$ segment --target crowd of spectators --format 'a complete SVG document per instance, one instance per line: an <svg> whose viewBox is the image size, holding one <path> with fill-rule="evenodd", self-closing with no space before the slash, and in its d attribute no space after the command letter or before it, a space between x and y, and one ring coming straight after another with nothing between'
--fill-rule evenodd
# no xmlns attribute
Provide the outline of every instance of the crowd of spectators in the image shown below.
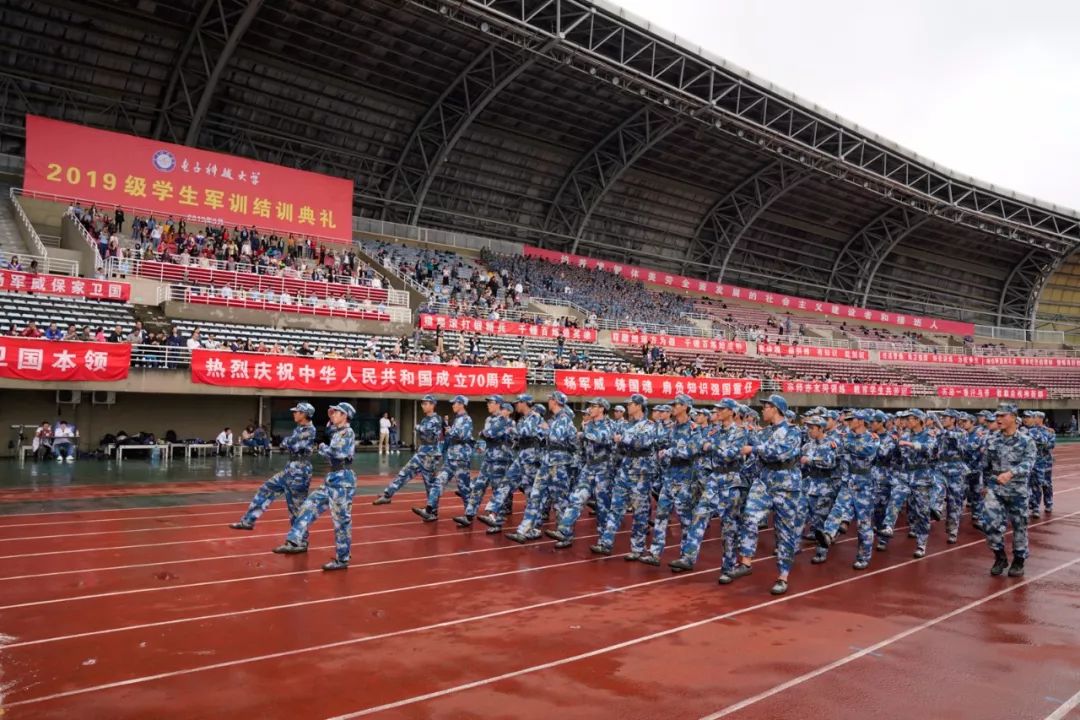
<svg viewBox="0 0 1080 720"><path fill-rule="evenodd" d="M218 299L226 301L235 301L239 304L247 302L277 304L281 306L298 308L305 307L315 309L359 313L378 313L384 315L388 313L386 303L372 303L370 299L358 300L342 296L334 297L320 297L312 294L305 297L301 294L293 295L286 290L278 293L271 289L261 292L258 288L246 289L227 286L220 287L200 286L191 286L190 291L192 296Z"/></svg>

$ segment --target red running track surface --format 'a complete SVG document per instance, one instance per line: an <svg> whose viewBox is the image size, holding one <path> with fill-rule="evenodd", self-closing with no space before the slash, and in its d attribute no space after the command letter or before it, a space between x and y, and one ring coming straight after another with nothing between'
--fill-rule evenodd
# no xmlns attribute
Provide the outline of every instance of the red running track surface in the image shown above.
<svg viewBox="0 0 1080 720"><path fill-rule="evenodd" d="M1056 511L1031 527L1031 556L1024 579L991 578L991 552L965 518L959 545L945 545L943 524L935 524L927 558L915 561L903 532L862 574L852 571L853 538L843 538L824 565L810 565L808 552L798 556L788 596L773 599L767 591L774 578L771 531L763 534L754 574L728 587L715 584L721 549L713 527L696 572L683 574L589 554L593 523L583 518L574 548L556 552L548 540L522 546L450 523L460 501L448 492L441 522L423 525L407 509L421 494L401 493L390 506L354 506L354 565L346 572L325 575L318 567L333 551L328 517L316 524L309 556L285 557L269 553L287 529L283 504L274 505L251 534L227 530L245 503L219 503L10 515L0 518L0 707L7 718L621 718L965 718L1013 720L1076 717L1080 672L1080 445L1058 450ZM148 499L180 491L165 484L138 488ZM675 558L676 524L664 560Z"/></svg>

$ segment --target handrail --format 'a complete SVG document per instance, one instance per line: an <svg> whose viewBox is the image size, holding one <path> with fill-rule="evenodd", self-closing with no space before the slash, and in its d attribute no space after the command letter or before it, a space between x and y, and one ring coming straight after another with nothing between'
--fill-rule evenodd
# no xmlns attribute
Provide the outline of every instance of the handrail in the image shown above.
<svg viewBox="0 0 1080 720"><path fill-rule="evenodd" d="M405 308L392 308L399 313L391 313L388 307L365 306L355 301L348 301L341 297L335 298L318 298L315 305L305 301L298 303L262 300L254 300L243 297L245 291L239 290L235 291L240 297L234 297L230 287L228 294L221 294L221 290L213 287L172 284L168 286L168 299L172 301L220 306L305 315L313 315L377 321L411 322L411 313ZM345 304L345 308L340 307L341 302Z"/></svg>
<svg viewBox="0 0 1080 720"><path fill-rule="evenodd" d="M64 212L64 217L70 218L79 233L91 250L94 258L95 270L99 272L104 272L104 261L98 248L98 244L90 235L88 231L79 218L75 216L74 212L70 209Z"/></svg>
<svg viewBox="0 0 1080 720"><path fill-rule="evenodd" d="M78 262L66 259L49 257L47 249L23 208L16 198L16 188L9 188L9 198L15 216L25 229L36 254L19 256L29 261L38 261L38 266L41 272L74 276L78 276Z"/></svg>

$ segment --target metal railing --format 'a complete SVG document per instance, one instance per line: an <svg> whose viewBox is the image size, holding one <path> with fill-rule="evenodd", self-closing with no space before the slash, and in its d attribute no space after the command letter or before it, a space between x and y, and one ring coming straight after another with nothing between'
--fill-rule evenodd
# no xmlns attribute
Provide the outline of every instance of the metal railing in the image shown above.
<svg viewBox="0 0 1080 720"><path fill-rule="evenodd" d="M223 295L221 289L204 286L173 285L168 286L166 299L171 301L291 314L362 320L400 322L411 323L411 313L408 308L368 306L339 297L335 298L317 299L312 296L307 300L295 302L284 302L279 298L266 301L260 293L254 300L249 297L250 293L239 290L234 294L229 287ZM315 298L315 304L309 301Z"/></svg>
<svg viewBox="0 0 1080 720"><path fill-rule="evenodd" d="M39 270L46 273L78 276L79 272L78 263L72 260L49 257L48 250L42 241L40 236L29 219L17 198L16 188L9 188L9 199L17 221L23 226L34 254L30 255L20 255L20 260L26 260L25 268L29 266L30 262L37 261Z"/></svg>
<svg viewBox="0 0 1080 720"><path fill-rule="evenodd" d="M640 332L655 334L708 337L708 333L698 326L692 325L685 326L653 323L640 322L629 320L616 320L605 318L598 318L595 324L595 329L606 330L636 330ZM530 301L553 306L568 307L577 311L587 319L593 312L565 298L553 297L529 297ZM688 313L683 317L699 317L698 315Z"/></svg>
<svg viewBox="0 0 1080 720"><path fill-rule="evenodd" d="M104 272L104 260L99 250L98 243L95 239L91 237L88 231L79 218L69 209L64 214L65 217L69 218L77 230L92 252L94 259L95 270L99 272Z"/></svg>

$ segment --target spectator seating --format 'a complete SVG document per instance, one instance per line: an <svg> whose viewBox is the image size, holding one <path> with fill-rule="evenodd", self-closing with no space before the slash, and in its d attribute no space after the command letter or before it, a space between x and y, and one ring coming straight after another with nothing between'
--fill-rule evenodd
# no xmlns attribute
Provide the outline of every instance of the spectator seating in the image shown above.
<svg viewBox="0 0 1080 720"><path fill-rule="evenodd" d="M1001 383L1010 386L1029 386L1048 389L1050 398L1059 398L1080 397L1080 368L1054 367L1039 367L999 366L995 368L1007 379Z"/></svg>
<svg viewBox="0 0 1080 720"><path fill-rule="evenodd" d="M102 327L107 332L118 324L129 330L134 321L129 306L121 303L60 296L0 292L0 325L13 328L17 331L26 326L29 321L35 321L40 329L44 330L49 323L56 322L62 329L71 324L81 327L88 326L92 329Z"/></svg>
<svg viewBox="0 0 1080 720"><path fill-rule="evenodd" d="M525 338L514 336L486 335L446 332L443 336L443 354L464 356L469 353L470 338L474 338L480 353L488 357L497 356L508 363L518 363L523 360L530 367L553 366L553 362L545 362L557 355L558 343L556 339L534 338ZM611 348L594 344L568 342L564 344L563 359L579 369L607 369L631 365L629 361L619 355ZM425 331L422 335L428 346L434 348L436 332ZM586 357L588 362L575 362L575 358Z"/></svg>
<svg viewBox="0 0 1080 720"><path fill-rule="evenodd" d="M384 305L372 306L370 299L361 302L343 297L317 297L313 295L305 298L289 297L288 302L272 292L271 298L259 290L244 291L239 289L233 293L231 287L226 288L226 295L216 291L213 286L196 286L170 285L169 290L169 299L174 301L206 305L234 307L246 309L304 315L315 315L387 322L391 318Z"/></svg>
<svg viewBox="0 0 1080 720"><path fill-rule="evenodd" d="M776 357L769 359L792 380L889 384L919 386L918 382L898 367L860 361L807 358Z"/></svg>

